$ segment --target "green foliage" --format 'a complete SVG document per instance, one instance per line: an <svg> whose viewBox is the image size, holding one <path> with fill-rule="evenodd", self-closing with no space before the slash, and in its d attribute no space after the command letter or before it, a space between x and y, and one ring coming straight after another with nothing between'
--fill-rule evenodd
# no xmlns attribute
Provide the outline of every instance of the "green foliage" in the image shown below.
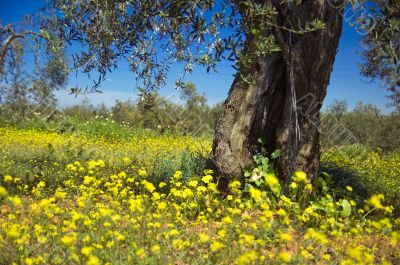
<svg viewBox="0 0 400 265"><path fill-rule="evenodd" d="M382 114L380 110L375 106L370 104L358 103L352 111L348 111L346 101L337 101L332 105L328 109L321 117L321 143L323 147L329 147L353 144L360 144L368 146L374 149L382 149L386 154L400 149L400 131L397 129L400 128L400 112L395 112L388 114Z"/></svg>
<svg viewBox="0 0 400 265"><path fill-rule="evenodd" d="M94 1L78 0L50 0L49 10L61 15L50 17L44 23L58 29L58 40L52 34L49 42L62 40L70 43L77 43L83 50L73 55L74 69L81 69L88 74L97 69L100 75L92 90L97 90L99 83L104 79L107 72L112 70L121 59L127 59L133 72L138 80L141 89L148 91L157 89L164 85L171 64L177 62L182 64L185 73L191 73L196 65L204 66L208 71L216 69L217 63L223 59L237 61L237 66L246 67L254 63L254 56L263 56L283 49L284 43L277 44L273 31L290 32L294 34L304 34L324 28L324 24L316 18L302 23L289 17L281 17L277 19L278 10L285 9L289 6L293 7L301 3L285 0L276 5L271 2L237 1L215 1L211 0L181 1L150 0L134 1L116 1L98 0ZM246 39L251 39L251 48L244 50ZM183 84L182 77L175 82L179 88Z"/></svg>
<svg viewBox="0 0 400 265"><path fill-rule="evenodd" d="M103 106L95 107L85 102L79 105L71 106L64 109L62 113L68 117L73 117L78 120L89 122L96 117L103 117L113 121L123 126L128 126L137 129L139 128L148 129L162 133L174 132L175 133L200 136L201 135L210 136L215 128L221 109L221 105L211 106L207 106L207 101L204 95L200 95L194 85L189 83L188 88L181 89L181 95L173 95L173 97L162 97L156 92L147 93L143 92L139 97L138 101L117 101L115 105L109 110Z"/></svg>
<svg viewBox="0 0 400 265"><path fill-rule="evenodd" d="M347 199L343 199L340 201L340 205L342 206L341 216L343 217L347 217L351 215L351 206Z"/></svg>
<svg viewBox="0 0 400 265"><path fill-rule="evenodd" d="M322 156L323 170L329 173L332 177L332 183L338 190L336 195L341 196L348 195L341 192L348 186L352 186L354 199L359 202L363 201L373 194L383 194L387 202L394 206L395 212L398 216L400 207L400 173L399 169L400 161L400 153L398 152L386 155L378 151L374 151L367 147L358 145L352 146L342 147L338 149L334 148L326 150Z"/></svg>
<svg viewBox="0 0 400 265"><path fill-rule="evenodd" d="M363 53L364 62L361 66L361 72L364 76L382 81L385 88L391 93L390 96L395 107L400 111L400 43L399 39L400 31L400 2L393 0L386 0L382 1L378 1L371 8L373 11L373 28L363 37L362 42L366 49Z"/></svg>
<svg viewBox="0 0 400 265"><path fill-rule="evenodd" d="M8 116L8 120L14 123L19 123L26 119L30 119L34 120L40 117L47 119L51 118L56 113L56 100L54 96L54 91L64 88L66 86L68 73L66 67L66 57L61 51L57 54L50 54L47 59L43 64L36 67L36 71L32 74L25 72L26 64L24 63L25 51L22 43L13 42L12 46L18 46L19 48L14 48L14 65L12 73L6 78L1 80L0 89L0 101L1 115Z"/></svg>

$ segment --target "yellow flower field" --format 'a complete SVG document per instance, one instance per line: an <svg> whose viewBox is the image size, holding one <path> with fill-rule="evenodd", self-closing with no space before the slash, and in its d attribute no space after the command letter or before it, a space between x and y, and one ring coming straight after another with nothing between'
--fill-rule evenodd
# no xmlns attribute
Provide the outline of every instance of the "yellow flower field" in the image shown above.
<svg viewBox="0 0 400 265"><path fill-rule="evenodd" d="M135 136L128 140L111 142L97 137L92 139L79 134L64 134L7 128L0 128L0 264L400 264L400 219L392 215L394 208L386 204L384 195L377 194L359 204L351 198L352 186L347 189L348 197L337 197L329 191L311 185L303 172L296 172L288 192L283 195L283 188L274 174L257 169L252 170L260 184L243 187L243 182L231 181L229 194L220 194L217 189L214 172L199 164L199 157L209 155L211 147L210 141L180 136Z"/></svg>

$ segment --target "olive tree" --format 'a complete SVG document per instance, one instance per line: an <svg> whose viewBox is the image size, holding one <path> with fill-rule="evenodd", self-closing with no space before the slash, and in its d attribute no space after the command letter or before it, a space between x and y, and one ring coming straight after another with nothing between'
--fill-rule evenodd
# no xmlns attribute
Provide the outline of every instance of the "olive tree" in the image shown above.
<svg viewBox="0 0 400 265"><path fill-rule="evenodd" d="M220 60L234 60L237 71L216 129L213 144L213 160L219 175L225 179L241 177L245 169L251 165L257 139L263 138L268 151L280 149L282 154L276 167L283 179L289 178L294 170L304 170L312 179L319 171L319 144L318 121L321 104L325 96L342 29L342 10L344 1L316 1L312 0L294 1L271 0L249 1L177 0L173 1L157 0L126 1L118 0L52 0L51 7L59 12L49 23L58 27L58 37L80 46L80 52L74 55L74 66L88 73L97 70L100 74L99 82L104 78L106 73L114 68L121 59L128 60L131 69L140 81L140 90L149 91L164 85L169 68L173 62L181 62L186 73L190 73L195 65L203 65L207 71L214 71ZM181 80L177 80L177 87L185 83ZM296 103L301 99L301 104Z"/></svg>

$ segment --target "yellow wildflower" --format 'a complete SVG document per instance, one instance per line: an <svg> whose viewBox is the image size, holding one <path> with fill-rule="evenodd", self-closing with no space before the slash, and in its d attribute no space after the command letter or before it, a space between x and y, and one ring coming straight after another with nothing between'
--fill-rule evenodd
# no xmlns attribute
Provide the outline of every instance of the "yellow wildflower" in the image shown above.
<svg viewBox="0 0 400 265"><path fill-rule="evenodd" d="M151 251L156 254L160 252L160 247L157 243L156 245L154 245L151 247Z"/></svg>
<svg viewBox="0 0 400 265"><path fill-rule="evenodd" d="M211 244L210 249L213 253L214 252L218 251L224 248L224 244L219 241L215 241Z"/></svg>
<svg viewBox="0 0 400 265"><path fill-rule="evenodd" d="M140 168L142 169L139 169L138 173L140 177L147 177L148 176L147 172L144 168Z"/></svg>
<svg viewBox="0 0 400 265"><path fill-rule="evenodd" d="M287 263L289 263L292 259L292 257L290 253L283 251L285 252L280 252L277 258L280 262Z"/></svg>
<svg viewBox="0 0 400 265"><path fill-rule="evenodd" d="M383 194L379 194L377 195L373 195L369 198L367 202L372 206L377 209L383 209L384 207L380 201L384 199L384 195Z"/></svg>
<svg viewBox="0 0 400 265"><path fill-rule="evenodd" d="M84 247L81 249L81 253L86 256L89 256L91 253L93 249L92 247Z"/></svg>
<svg viewBox="0 0 400 265"><path fill-rule="evenodd" d="M6 189L2 186L0 186L0 197L4 197L7 196L8 193Z"/></svg>
<svg viewBox="0 0 400 265"><path fill-rule="evenodd" d="M13 179L13 177L9 175L5 175L4 178L4 182L11 182Z"/></svg>
<svg viewBox="0 0 400 265"><path fill-rule="evenodd" d="M293 180L294 181L298 183L307 183L308 181L306 173L302 171L296 171L294 175Z"/></svg>
<svg viewBox="0 0 400 265"><path fill-rule="evenodd" d="M202 177L202 181L207 184L208 183L211 181L212 181L213 177L210 175L206 175Z"/></svg>
<svg viewBox="0 0 400 265"><path fill-rule="evenodd" d="M199 233L198 236L199 236L199 240L201 243L205 243L209 241L209 239L210 239L208 235L204 233Z"/></svg>
<svg viewBox="0 0 400 265"><path fill-rule="evenodd" d="M99 265L100 263L100 261L98 257L91 255L93 256L89 256L88 261L87 259L86 265Z"/></svg>

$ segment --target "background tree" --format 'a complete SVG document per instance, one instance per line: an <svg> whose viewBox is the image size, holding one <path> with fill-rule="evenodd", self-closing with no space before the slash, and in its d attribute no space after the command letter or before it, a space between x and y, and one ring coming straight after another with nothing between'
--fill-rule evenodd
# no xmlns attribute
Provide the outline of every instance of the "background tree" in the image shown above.
<svg viewBox="0 0 400 265"><path fill-rule="evenodd" d="M111 111L116 122L130 124L135 125L137 121L138 121L140 116L135 104L136 103L129 99L125 101L121 101L117 100L115 104L112 108Z"/></svg>
<svg viewBox="0 0 400 265"><path fill-rule="evenodd" d="M360 144L375 149L380 148L384 153L389 153L400 149L400 133L398 129L400 126L400 116L398 111L389 114L385 114L374 105L360 102L351 110L347 110L347 102L344 100L336 100L323 115L321 121L321 144L325 147L335 147L350 144ZM352 142L346 141L351 138Z"/></svg>
<svg viewBox="0 0 400 265"><path fill-rule="evenodd" d="M160 126L160 118L158 114L159 100L159 94L155 91L148 92L142 91L139 93L139 97L137 107L140 116L141 126L145 127L146 128L156 129L159 124Z"/></svg>
<svg viewBox="0 0 400 265"><path fill-rule="evenodd" d="M25 118L27 114L29 109L30 95L30 90L28 81L26 79L26 74L23 69L24 65L23 60L23 44L19 41L15 41L10 44L13 51L13 58L7 63L11 65L8 65L9 69L13 69L9 79L2 82L3 97L4 97L2 104L3 114L10 117L14 122Z"/></svg>
<svg viewBox="0 0 400 265"><path fill-rule="evenodd" d="M36 110L34 111L43 115L52 115L56 109L56 99L54 95L55 91L65 88L68 80L68 70L66 66L66 58L65 54L61 50L56 54L50 53L50 57L45 63L43 67L38 67L35 75L31 77L32 89L31 87L32 99L31 109Z"/></svg>
<svg viewBox="0 0 400 265"><path fill-rule="evenodd" d="M208 114L209 108L207 105L207 99L204 94L202 95L198 93L196 85L191 82L187 82L181 90L181 95L184 105L182 109L179 114L179 121L182 132L183 131L187 134L199 134L202 132L209 130L209 131L214 130L209 127L208 121Z"/></svg>
<svg viewBox="0 0 400 265"><path fill-rule="evenodd" d="M48 48L47 52L51 51L57 53L62 49L62 41L52 38L49 33L49 30L54 30L49 23L42 23L44 18L50 14L42 15L44 14L39 14L36 16L26 15L22 20L21 24L17 25L9 24L4 25L0 19L0 80L6 77L10 73L12 72L13 62L15 60L14 55L16 47L14 44L15 42L22 43L25 50L29 50L35 54L36 63L42 54L36 52L39 51L43 48ZM41 29L37 31L37 25L39 25L42 24Z"/></svg>
<svg viewBox="0 0 400 265"><path fill-rule="evenodd" d="M68 74L68 64L67 59L64 53L63 42L51 37L49 31L55 30L47 23L43 23L39 31L38 27L43 19L42 13L36 16L26 15L21 23L17 25L9 24L3 26L0 20L0 82L4 99L3 110L21 118L50 118L55 114L56 100L54 96L54 91L65 87L67 82ZM33 67L29 66L25 63L28 59L34 61Z"/></svg>
<svg viewBox="0 0 400 265"><path fill-rule="evenodd" d="M361 66L361 73L367 77L380 80L382 84L390 93L390 97L394 106L399 110L400 108L400 38L400 2L396 0L380 0L370 7L374 14L374 20L375 26L363 37L362 42L366 48L363 54L364 62Z"/></svg>
<svg viewBox="0 0 400 265"><path fill-rule="evenodd" d="M346 100L335 100L333 104L329 106L328 111L329 113L333 115L340 121L341 119L346 113L348 109L348 104Z"/></svg>

